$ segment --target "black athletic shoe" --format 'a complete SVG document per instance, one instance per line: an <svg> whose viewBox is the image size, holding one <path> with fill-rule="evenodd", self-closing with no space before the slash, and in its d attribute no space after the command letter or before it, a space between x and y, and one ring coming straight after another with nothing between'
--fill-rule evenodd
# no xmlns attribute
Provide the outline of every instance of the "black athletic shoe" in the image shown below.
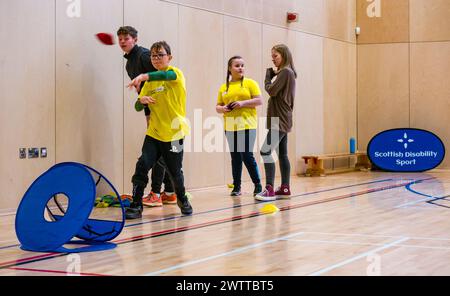
<svg viewBox="0 0 450 296"><path fill-rule="evenodd" d="M263 191L262 186L259 182L258 184L255 184L255 188L253 194L254 197L258 194L262 192Z"/></svg>
<svg viewBox="0 0 450 296"><path fill-rule="evenodd" d="M183 199L179 198L177 198L177 204L180 209L182 214L185 215L190 215L193 213L193 209L187 197L185 196Z"/></svg>
<svg viewBox="0 0 450 296"><path fill-rule="evenodd" d="M142 218L143 207L142 204L140 204L132 203L131 206L125 209L125 215L126 219L130 220L131 219L138 219Z"/></svg>
<svg viewBox="0 0 450 296"><path fill-rule="evenodd" d="M235 186L232 191L230 195L231 196L236 197L241 195L242 194L241 192L241 188L239 186Z"/></svg>

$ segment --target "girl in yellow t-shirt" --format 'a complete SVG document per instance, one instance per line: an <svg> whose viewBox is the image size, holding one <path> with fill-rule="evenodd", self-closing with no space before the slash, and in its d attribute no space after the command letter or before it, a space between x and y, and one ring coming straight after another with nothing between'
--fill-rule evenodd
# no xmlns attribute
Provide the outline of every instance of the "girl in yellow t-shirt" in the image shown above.
<svg viewBox="0 0 450 296"><path fill-rule="evenodd" d="M241 185L242 163L244 163L255 186L254 192L254 196L262 191L260 175L258 167L252 151L256 140L257 117L256 106L262 105L261 92L257 82L251 79L244 77L244 61L242 57L238 56L232 56L228 62L227 77L226 82L220 88L217 101L216 111L223 114L224 118L225 133L229 146L231 155L233 180L234 187L230 196L237 196L241 195Z"/></svg>

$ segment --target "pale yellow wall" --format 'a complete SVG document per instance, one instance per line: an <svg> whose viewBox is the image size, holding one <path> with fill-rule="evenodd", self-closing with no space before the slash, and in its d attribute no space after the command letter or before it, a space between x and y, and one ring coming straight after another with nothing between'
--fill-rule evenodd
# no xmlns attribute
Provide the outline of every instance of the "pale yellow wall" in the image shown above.
<svg viewBox="0 0 450 296"><path fill-rule="evenodd" d="M357 25L361 27L361 34L358 38L358 131L359 149L365 149L368 142L375 134L386 129L407 127L425 129L436 133L448 148L450 141L450 135L448 115L450 92L448 80L450 73L450 49L450 2L445 0L382 0L381 18L369 18L366 13L368 2L361 0L357 1ZM438 168L450 169L450 159L447 155L443 162Z"/></svg>
<svg viewBox="0 0 450 296"><path fill-rule="evenodd" d="M308 153L339 152L346 149L347 138L356 128L355 115L349 114L356 104L355 89L355 39L353 31L356 20L356 0L289 0L277 1L255 0L212 0L204 1L110 0L82 1L81 18L67 18L66 11L69 2L62 0L18 0L1 2L2 41L7 36L9 24L17 26L12 42L1 48L2 141L14 144L2 148L0 181L6 197L0 200L0 209L14 209L25 191L34 179L53 164L64 161L76 161L85 163L104 173L121 192L131 192L131 176L144 139L145 123L143 114L135 112L133 106L136 94L123 87L129 80L124 68L125 62L117 45L109 46L101 45L93 35L98 32L115 33L118 27L124 24L135 26L139 31L139 44L148 48L157 40L165 40L171 45L174 58L172 63L185 73L187 85L187 114L192 123L195 110L202 110L203 119L210 116L222 118L214 112L218 88L225 78L227 58L237 53L243 55L246 61L247 75L259 82L263 91L264 103L258 110L259 116L265 116L268 96L262 88L265 68L272 66L270 48L277 43L287 43L291 49L298 72L295 107L294 130L289 136L289 152L293 175L304 170L300 155ZM184 167L186 186L192 188L221 185L232 181L229 153L208 153L204 151L185 153ZM49 158L42 160L17 160L18 147L45 146L49 149ZM299 23L286 23L286 11L300 12ZM203 134L193 127L191 138L204 138L209 131L206 127L200 128ZM340 143L334 144L326 126L339 126L338 132L333 135ZM266 133L265 126L259 127L260 144ZM260 172L265 175L258 148L256 155L260 164ZM244 167L243 180L250 180ZM328 101L339 108L327 108ZM21 44L32 44L32 50ZM191 151L195 148L191 140Z"/></svg>
<svg viewBox="0 0 450 296"><path fill-rule="evenodd" d="M450 74L450 41L445 42L415 43L411 44L411 127L425 129L433 132L440 137L447 149L446 157L441 166L443 168L450 168L450 159L449 155L450 143L450 79L448 78Z"/></svg>
<svg viewBox="0 0 450 296"><path fill-rule="evenodd" d="M446 0L410 0L410 15L411 21L410 26L410 38L412 42L423 41L446 41L450 40L450 1Z"/></svg>
<svg viewBox="0 0 450 296"><path fill-rule="evenodd" d="M107 178L121 190L123 177L123 103L123 81L122 74L123 64L116 46L106 46L101 44L94 37L96 33L108 31L121 25L123 13L122 0L108 0L82 1L81 18L67 18L66 13L68 2L60 0L56 2L56 114L50 114L56 117L56 162L73 161L84 163L105 174ZM108 9L103 8L108 5Z"/></svg>
<svg viewBox="0 0 450 296"><path fill-rule="evenodd" d="M358 149L366 151L367 145L371 138L381 131L394 128L409 127L409 78L407 74L409 70L408 49L408 44L399 44L358 45Z"/></svg>
<svg viewBox="0 0 450 296"><path fill-rule="evenodd" d="M324 39L323 57L324 77L324 108L323 112L324 120L324 153L331 153L349 151L349 139L357 136L356 131L356 59L356 45L346 43L329 39Z"/></svg>
<svg viewBox="0 0 450 296"><path fill-rule="evenodd" d="M302 155L314 153L324 153L324 123L325 125L324 113L324 50L323 52L324 42L322 37L299 33L297 37L298 43L301 49L297 58L296 63L298 73L296 98L295 107L295 113L296 123L295 127L296 145L296 151L298 171L304 171L304 163L301 158Z"/></svg>
<svg viewBox="0 0 450 296"><path fill-rule="evenodd" d="M409 38L409 0L380 0L381 6L381 17L368 17L367 10L371 3L366 0L357 0L357 24L361 29L361 33L358 37L358 43L363 44L372 43L370 44L383 43L408 42Z"/></svg>
<svg viewBox="0 0 450 296"><path fill-rule="evenodd" d="M32 0L22 0L18 1L0 1L0 34L2 42L0 49L0 135L1 139L0 158L0 213L5 209L15 209L28 187L38 176L55 162L55 73L54 52L55 35L54 12L55 8L53 0L36 1ZM20 147L48 147L49 158L29 159L19 159L19 151Z"/></svg>
<svg viewBox="0 0 450 296"><path fill-rule="evenodd" d="M187 98L187 116L191 121L192 125L191 142L191 152L195 149L195 139L204 140L201 129L197 129L195 125L203 126L203 122L194 121L194 114L195 110L205 118L209 116L216 116L215 108L218 90L223 79L224 75L223 37L224 33L223 19L221 15L191 8L180 6L179 11L179 38L180 50L179 55L180 67L186 76ZM224 183L223 169L225 161L223 153L217 152L208 153L204 152L185 153L183 165L184 169L186 187L201 187L218 185ZM197 140L197 145L202 146Z"/></svg>

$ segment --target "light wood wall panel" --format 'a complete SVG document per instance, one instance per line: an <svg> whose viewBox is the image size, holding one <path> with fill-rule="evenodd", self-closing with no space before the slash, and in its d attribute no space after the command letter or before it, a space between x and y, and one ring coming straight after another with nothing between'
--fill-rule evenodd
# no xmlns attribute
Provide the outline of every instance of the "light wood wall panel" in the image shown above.
<svg viewBox="0 0 450 296"><path fill-rule="evenodd" d="M1 161L1 181L8 197L0 204L0 208L14 207L30 182L54 162L75 161L85 163L104 173L121 192L131 192L130 180L144 138L145 128L144 116L133 111L135 94L125 89L125 84L129 81L124 69L125 61L118 45L106 46L99 43L94 36L97 32L109 32L115 36L118 27L125 24L137 27L139 31L139 44L148 47L155 41L165 39L172 46L174 59L172 64L182 69L186 76L188 97L187 101L188 117L193 125L192 139L199 136L195 124L200 125L201 140L209 130L202 128L205 117L218 117L214 109L218 88L225 78L225 63L231 52L239 51L246 56L248 73L262 84L266 67L272 66L270 50L275 43L286 43L291 49L299 75L295 108L294 130L289 137L289 154L292 164L292 174L301 171L298 160L304 153L320 153L324 151L324 53L324 37L353 42L348 32L354 21L342 17L355 6L355 1L325 0L274 1L260 0L218 0L212 1L190 0L171 1L143 0L81 0L81 18L69 18L65 13L70 3L64 0L39 0L2 1L2 37L9 33L11 26L18 26L17 31L7 36L14 41L3 46L0 59L2 78L2 140L15 145L5 146ZM187 188L193 188L226 184L230 181L231 173L228 153L193 152L195 146L191 140L190 152L186 152L184 164ZM48 159L16 161L18 147L45 146L50 150ZM286 24L287 11L299 12L299 23ZM202 109L203 121L193 122L195 109ZM258 109L260 116L265 116L268 96L264 92L264 105ZM344 64L330 65L330 73L340 72ZM33 97L33 105L24 100L11 100L16 97ZM261 125L259 131L261 143L266 134L265 126ZM32 54L23 44L33 44ZM31 86L21 89L25 80ZM342 83L348 83L348 76L342 78ZM17 64L26 70L17 71ZM335 59L334 54L326 59ZM22 56L26 57L20 65Z"/></svg>
<svg viewBox="0 0 450 296"><path fill-rule="evenodd" d="M1 104L0 113L0 134L2 145L0 156L0 186L2 190L0 201L0 212L15 210L25 192L34 180L55 163L55 96L54 91L55 83L54 79L55 75L54 49L55 37L55 6L53 0L36 1L32 0L0 1L0 34L2 42L0 49L0 100ZM19 150L23 147L46 147L48 151L48 157L35 159L19 159Z"/></svg>
<svg viewBox="0 0 450 296"><path fill-rule="evenodd" d="M430 43L419 43L411 44L411 127L425 129L433 132L440 137L447 149L446 157L439 168L443 168L450 169L450 159L448 151L450 147L450 119L449 115L450 105L450 82L448 78L450 75L450 42L434 42Z"/></svg>
<svg viewBox="0 0 450 296"><path fill-rule="evenodd" d="M66 13L68 2L63 0L57 0L56 5L56 144L56 162L75 161L89 165L101 172L121 191L123 186L123 63L120 51L117 46L106 46L96 40L95 33L104 32L114 33L122 23L123 15L123 0L109 0L81 1L81 18L69 18Z"/></svg>
<svg viewBox="0 0 450 296"><path fill-rule="evenodd" d="M124 25L129 25L135 27L138 31L138 44L149 49L153 43L164 39L171 47L173 58L171 64L177 67L180 53L178 43L178 5L163 2L155 0L125 0L124 5ZM146 132L146 121L144 112L137 113L134 109L134 103L137 97L135 92L124 88L124 182L124 192L132 193L132 189L131 178L134 173L136 162L140 155L142 146ZM123 58L124 68L124 74L123 78L125 86L130 80L125 69L126 60ZM146 192L151 192L151 185L149 182ZM121 58L119 53L117 59Z"/></svg>
<svg viewBox="0 0 450 296"><path fill-rule="evenodd" d="M203 150L203 134L207 134L208 130L203 131L203 121L210 116L217 117L215 109L218 89L224 78L224 56L223 47L224 41L223 16L205 11L179 6L179 64L186 77L187 97L187 116L191 123L190 148L191 152L185 152L184 163L185 182L187 187L192 188L225 184L225 178L223 169L225 162L223 152L216 152L208 153ZM194 117L195 111L201 109L200 116ZM195 152L195 144L204 152Z"/></svg>
<svg viewBox="0 0 450 296"><path fill-rule="evenodd" d="M323 71L324 63L324 57L323 38L306 34L300 33L296 37L299 45L299 49L296 53L295 58L298 75L295 110L296 159L297 167L297 173L302 173L305 169L304 163L300 156L304 155L317 153L320 154L324 152L324 75Z"/></svg>
<svg viewBox="0 0 450 296"><path fill-rule="evenodd" d="M355 43L356 41L355 29L356 25L356 0L324 0L324 6L325 16L324 20L326 23L324 36L327 37L344 41Z"/></svg>
<svg viewBox="0 0 450 296"><path fill-rule="evenodd" d="M324 6L325 5L323 0L299 0L295 1L291 0L281 0L277 1L269 0L263 0L263 17L264 23L285 27L290 29L294 29L323 36L326 30ZM292 12L299 13L299 22L288 23L286 22L288 12Z"/></svg>
<svg viewBox="0 0 450 296"><path fill-rule="evenodd" d="M324 75L324 149L326 153L340 153L349 151L349 141L350 137L356 137L356 63L356 45L353 45L339 41L324 39L324 56L323 54Z"/></svg>
<svg viewBox="0 0 450 296"><path fill-rule="evenodd" d="M171 2L179 3L181 5L199 8L258 21L266 24L279 26L302 31L345 41L355 42L354 28L356 21L356 0L279 0L275 1L263 0L214 0L210 1L196 0L176 0ZM288 12L294 12L299 14L299 22L288 23L286 19Z"/></svg>
<svg viewBox="0 0 450 296"><path fill-rule="evenodd" d="M365 150L370 139L377 133L387 129L408 127L410 123L409 120L409 60L409 44L380 44L376 45L358 45L358 149Z"/></svg>
<svg viewBox="0 0 450 296"><path fill-rule="evenodd" d="M171 0L170 2L182 4L184 6L190 6L193 8L197 8L210 10L216 12L222 12L223 6L223 2L226 1L230 1L228 0Z"/></svg>
<svg viewBox="0 0 450 296"><path fill-rule="evenodd" d="M361 29L361 33L358 37L358 44L377 43L408 42L409 40L409 0L380 0L381 6L381 16L369 18L367 10L373 1L369 2L366 0L357 0L357 24Z"/></svg>
<svg viewBox="0 0 450 296"><path fill-rule="evenodd" d="M263 21L263 0L224 0L223 3L223 12L230 15L237 16L254 20Z"/></svg>
<svg viewBox="0 0 450 296"><path fill-rule="evenodd" d="M450 40L450 1L446 0L410 0L410 21L411 41L415 42L420 41L437 41Z"/></svg>

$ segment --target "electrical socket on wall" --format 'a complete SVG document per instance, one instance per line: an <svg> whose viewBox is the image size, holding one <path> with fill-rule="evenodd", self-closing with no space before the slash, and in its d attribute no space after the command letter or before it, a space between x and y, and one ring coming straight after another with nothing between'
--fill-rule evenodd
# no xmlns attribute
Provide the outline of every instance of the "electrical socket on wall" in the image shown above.
<svg viewBox="0 0 450 296"><path fill-rule="evenodd" d="M28 158L30 159L35 158L39 158L39 148L28 148Z"/></svg>
<svg viewBox="0 0 450 296"><path fill-rule="evenodd" d="M26 159L26 148L19 148L19 159Z"/></svg>
<svg viewBox="0 0 450 296"><path fill-rule="evenodd" d="M40 154L41 158L46 158L47 156L47 149L46 147L42 147L41 149L40 147Z"/></svg>

